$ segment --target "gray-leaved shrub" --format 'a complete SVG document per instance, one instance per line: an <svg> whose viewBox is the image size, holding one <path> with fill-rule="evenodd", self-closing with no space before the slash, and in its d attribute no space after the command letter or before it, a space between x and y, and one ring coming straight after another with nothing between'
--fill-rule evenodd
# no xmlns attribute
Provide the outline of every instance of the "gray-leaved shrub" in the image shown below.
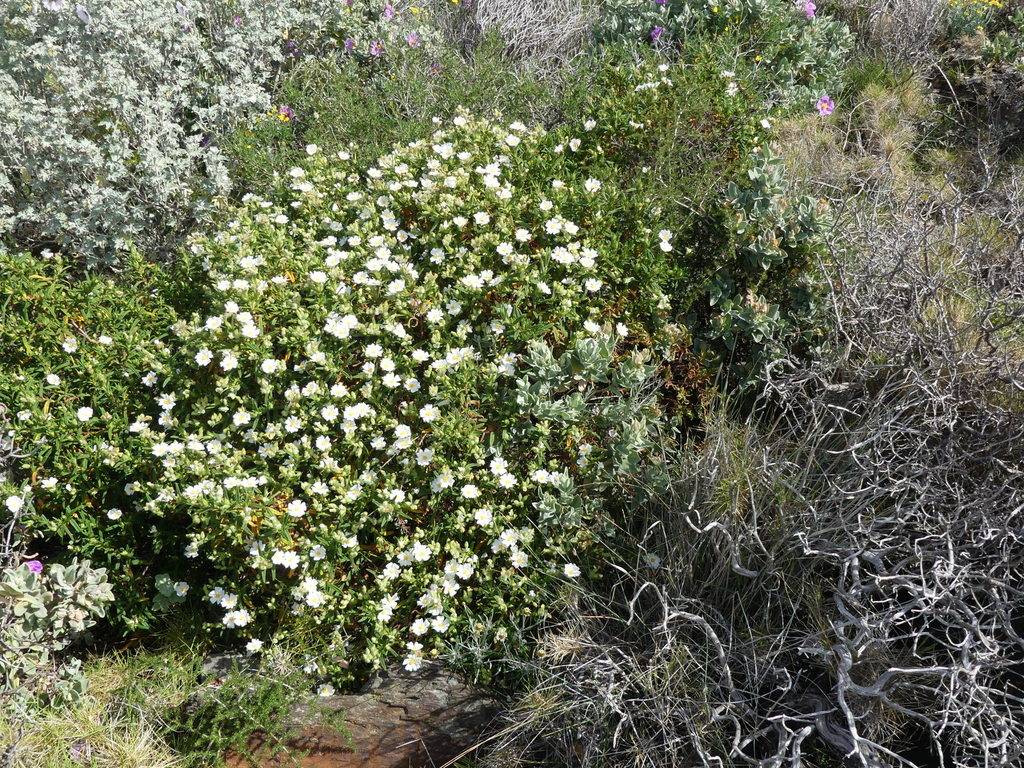
<svg viewBox="0 0 1024 768"><path fill-rule="evenodd" d="M62 660L55 656L104 615L106 604L114 600L105 569L93 569L89 562L76 560L69 565L52 565L42 569L36 561L0 572L0 702L13 707L35 697L72 699L84 692L85 682L78 659Z"/></svg>

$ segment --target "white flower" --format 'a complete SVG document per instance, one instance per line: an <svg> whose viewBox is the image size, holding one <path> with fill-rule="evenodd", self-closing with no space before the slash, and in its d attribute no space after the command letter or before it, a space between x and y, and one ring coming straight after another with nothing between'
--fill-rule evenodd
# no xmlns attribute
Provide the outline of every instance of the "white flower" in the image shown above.
<svg viewBox="0 0 1024 768"><path fill-rule="evenodd" d="M276 565L282 566L289 569L293 569L299 566L300 560L298 553L293 551L275 550L270 561Z"/></svg>
<svg viewBox="0 0 1024 768"><path fill-rule="evenodd" d="M309 556L312 561L322 561L326 556L326 550L323 546L318 544L313 546L310 550Z"/></svg>
<svg viewBox="0 0 1024 768"><path fill-rule="evenodd" d="M21 496L11 495L5 501L5 505L11 514L17 514L24 506L24 500Z"/></svg>
<svg viewBox="0 0 1024 768"><path fill-rule="evenodd" d="M585 281L585 290L592 293L599 291L603 285L602 281L598 279L594 278L590 278Z"/></svg>
<svg viewBox="0 0 1024 768"><path fill-rule="evenodd" d="M422 562L429 560L432 554L430 548L425 545L421 542L417 541L413 546L411 552L412 557L415 561Z"/></svg>
<svg viewBox="0 0 1024 768"><path fill-rule="evenodd" d="M159 397L157 401L162 410L167 411L172 410L177 401L176 396L172 393L164 393Z"/></svg>
<svg viewBox="0 0 1024 768"><path fill-rule="evenodd" d="M491 219L490 215L486 212L478 212L474 214L474 220L477 225L482 226L489 224Z"/></svg>
<svg viewBox="0 0 1024 768"><path fill-rule="evenodd" d="M439 417L440 413L439 409L432 404L427 404L420 408L419 413L420 418L426 423L431 423Z"/></svg>
<svg viewBox="0 0 1024 768"><path fill-rule="evenodd" d="M66 353L73 353L77 351L79 347L77 339L73 337L68 337L62 342L62 347Z"/></svg>
<svg viewBox="0 0 1024 768"><path fill-rule="evenodd" d="M112 521L120 519L123 515L123 511L117 508L112 508L107 510L106 517Z"/></svg>
<svg viewBox="0 0 1024 768"><path fill-rule="evenodd" d="M236 369L238 366L238 358L232 352L228 351L223 353L220 367L225 371L230 371Z"/></svg>
<svg viewBox="0 0 1024 768"><path fill-rule="evenodd" d="M483 526L489 525L493 520L493 514L489 508L482 508L477 510L474 517L478 525Z"/></svg>
<svg viewBox="0 0 1024 768"><path fill-rule="evenodd" d="M414 621L411 626L410 629L413 634L417 636L421 636L427 632L430 626L427 620L420 618Z"/></svg>
<svg viewBox="0 0 1024 768"><path fill-rule="evenodd" d="M81 422L85 422L90 420L93 416L94 412L92 408L87 406L84 406L77 409L76 414L77 419Z"/></svg>
<svg viewBox="0 0 1024 768"><path fill-rule="evenodd" d="M515 147L519 145L521 141L519 137L514 134L510 134L505 137L505 143L510 147Z"/></svg>
<svg viewBox="0 0 1024 768"><path fill-rule="evenodd" d="M208 348L203 348L197 352L194 358L197 365L202 366L208 365L213 360L213 353Z"/></svg>
<svg viewBox="0 0 1024 768"><path fill-rule="evenodd" d="M328 683L324 683L319 687L318 691L318 695L325 698L333 696L335 693L335 689L332 685Z"/></svg>
<svg viewBox="0 0 1024 768"><path fill-rule="evenodd" d="M423 658L418 651L414 651L405 657L403 661L403 667L410 672L415 672L421 669L423 665ZM416 645L422 647L419 643L414 644L410 643L409 645Z"/></svg>
<svg viewBox="0 0 1024 768"><path fill-rule="evenodd" d="M242 609L228 612L223 619L223 623L229 628L245 627L251 620L251 616L247 610Z"/></svg>
<svg viewBox="0 0 1024 768"><path fill-rule="evenodd" d="M519 568L525 567L528 563L528 556L522 550L516 549L511 553L511 562L514 567Z"/></svg>
<svg viewBox="0 0 1024 768"><path fill-rule="evenodd" d="M658 235L660 249L665 252L669 252L672 250L672 246L671 242L672 234L669 230L661 230Z"/></svg>
<svg viewBox="0 0 1024 768"><path fill-rule="evenodd" d="M286 508L287 514L292 517L297 518L304 516L307 510L307 504L299 499L294 499L289 502Z"/></svg>
<svg viewBox="0 0 1024 768"><path fill-rule="evenodd" d="M381 600L379 610L377 614L377 620L386 623L392 618L394 611L398 604L398 596L395 594L388 594Z"/></svg>
<svg viewBox="0 0 1024 768"><path fill-rule="evenodd" d="M60 376L50 373L45 378L47 383L51 386L58 386L61 382Z"/></svg>
<svg viewBox="0 0 1024 768"><path fill-rule="evenodd" d="M563 573L566 577L574 579L580 576L581 572L580 568L576 565L572 563L566 563L563 567Z"/></svg>
<svg viewBox="0 0 1024 768"><path fill-rule="evenodd" d="M444 615L437 615L431 621L431 627L439 634L444 634L450 626L449 620Z"/></svg>
<svg viewBox="0 0 1024 768"><path fill-rule="evenodd" d="M531 479L538 484L544 484L552 482L552 474L546 469L541 468L534 471L531 475Z"/></svg>
<svg viewBox="0 0 1024 768"><path fill-rule="evenodd" d="M108 335L103 334L99 336L97 340L102 345L108 346L113 343L113 339Z"/></svg>
<svg viewBox="0 0 1024 768"><path fill-rule="evenodd" d="M248 641L245 647L246 651L251 654L259 652L263 646L263 641L253 638Z"/></svg>
<svg viewBox="0 0 1024 768"><path fill-rule="evenodd" d="M585 190L589 193L594 193L601 189L602 184L599 180L592 178L588 178L584 183Z"/></svg>
<svg viewBox="0 0 1024 768"><path fill-rule="evenodd" d="M188 592L190 587L187 582L179 581L174 584L174 588L176 595L180 597L184 597Z"/></svg>
<svg viewBox="0 0 1024 768"><path fill-rule="evenodd" d="M479 488L473 484L465 484L461 490L461 494L464 498L471 499L479 498L480 494Z"/></svg>

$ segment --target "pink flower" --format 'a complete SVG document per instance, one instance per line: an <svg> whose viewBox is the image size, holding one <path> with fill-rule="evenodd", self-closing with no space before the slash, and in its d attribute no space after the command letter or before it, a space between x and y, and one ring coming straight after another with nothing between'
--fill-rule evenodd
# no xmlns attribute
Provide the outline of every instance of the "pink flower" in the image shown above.
<svg viewBox="0 0 1024 768"><path fill-rule="evenodd" d="M827 95L823 95L818 100L816 104L817 111L822 117L826 117L830 115L834 112L835 105L833 100Z"/></svg>
<svg viewBox="0 0 1024 768"><path fill-rule="evenodd" d="M419 35L415 32L409 32L405 37L407 44L411 47L417 47L420 43L420 39Z"/></svg>
<svg viewBox="0 0 1024 768"><path fill-rule="evenodd" d="M41 573L43 569L43 565L41 561L37 560L28 560L25 564L28 569L33 573L37 574Z"/></svg>
<svg viewBox="0 0 1024 768"><path fill-rule="evenodd" d="M380 57L384 52L384 47L382 41L375 40L370 43L369 50L370 55L376 57Z"/></svg>
<svg viewBox="0 0 1024 768"><path fill-rule="evenodd" d="M803 0L800 6L808 20L815 18L816 8L816 4L811 0Z"/></svg>

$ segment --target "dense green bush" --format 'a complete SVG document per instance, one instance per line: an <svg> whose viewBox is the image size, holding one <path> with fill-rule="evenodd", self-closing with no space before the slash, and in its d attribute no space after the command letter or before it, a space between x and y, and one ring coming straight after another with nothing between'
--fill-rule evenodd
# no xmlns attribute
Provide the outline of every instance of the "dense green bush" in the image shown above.
<svg viewBox="0 0 1024 768"><path fill-rule="evenodd" d="M110 620L124 629L148 624L148 584L152 584L152 543L158 536L150 521L132 516L131 488L127 486L138 462L124 439L134 404L145 396L153 355L175 316L170 305L187 297L189 292L168 272L134 259L119 279L92 277L83 279L59 259L44 260L0 251L0 400L9 412L17 463L8 486L0 485L0 497L14 496L22 500L21 521L29 528L32 548L41 549L43 559L71 554L107 568L119 602L111 607Z"/></svg>

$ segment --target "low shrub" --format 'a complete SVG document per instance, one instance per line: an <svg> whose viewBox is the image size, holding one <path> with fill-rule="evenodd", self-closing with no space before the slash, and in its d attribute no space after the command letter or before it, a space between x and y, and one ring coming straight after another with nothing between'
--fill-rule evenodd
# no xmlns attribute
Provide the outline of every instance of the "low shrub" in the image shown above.
<svg viewBox="0 0 1024 768"><path fill-rule="evenodd" d="M78 659L62 659L59 653L103 616L107 604L114 600L104 569L92 569L89 562L45 566L35 560L0 572L0 702L18 712L38 701L65 703L73 701L84 693L85 683Z"/></svg>

